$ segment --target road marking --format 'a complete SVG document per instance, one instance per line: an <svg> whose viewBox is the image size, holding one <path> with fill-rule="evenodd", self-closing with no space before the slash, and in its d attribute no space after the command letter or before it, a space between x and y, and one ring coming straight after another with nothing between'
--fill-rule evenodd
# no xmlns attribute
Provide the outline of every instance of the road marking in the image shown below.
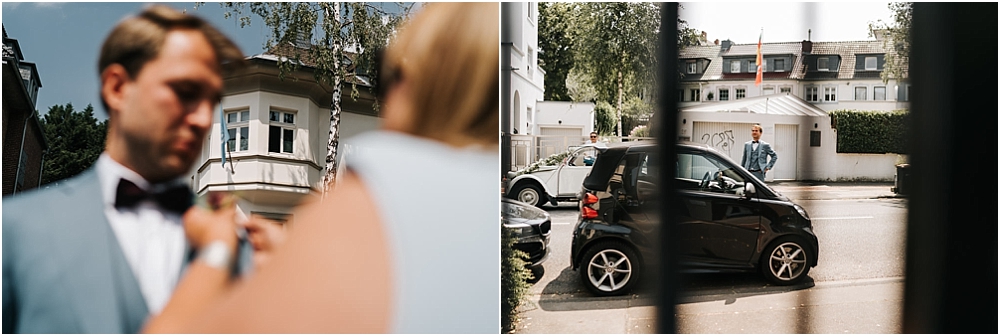
<svg viewBox="0 0 1000 336"><path fill-rule="evenodd" d="M875 217L871 216L861 216L859 217L818 217L820 218L814 217L810 219L814 220L834 220L855 219L871 219Z"/></svg>
<svg viewBox="0 0 1000 336"><path fill-rule="evenodd" d="M560 223L558 222L553 222L552 225L573 225L576 223L572 222Z"/></svg>

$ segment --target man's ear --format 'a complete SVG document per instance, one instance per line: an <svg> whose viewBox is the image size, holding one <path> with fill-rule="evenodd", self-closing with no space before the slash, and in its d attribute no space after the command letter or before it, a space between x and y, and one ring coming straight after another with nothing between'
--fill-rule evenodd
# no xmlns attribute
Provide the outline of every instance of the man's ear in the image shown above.
<svg viewBox="0 0 1000 336"><path fill-rule="evenodd" d="M125 68L119 64L112 64L106 68L101 74L101 94L105 102L108 106L108 113L110 117L114 111L120 111L124 103L126 86L131 80L131 78Z"/></svg>

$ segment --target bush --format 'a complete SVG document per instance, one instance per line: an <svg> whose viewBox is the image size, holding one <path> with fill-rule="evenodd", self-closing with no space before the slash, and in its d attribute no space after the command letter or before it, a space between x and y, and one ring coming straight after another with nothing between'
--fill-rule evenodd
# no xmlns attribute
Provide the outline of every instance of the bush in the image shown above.
<svg viewBox="0 0 1000 336"><path fill-rule="evenodd" d="M517 309L524 301L529 288L528 280L532 278L531 272L525 266L528 255L524 252L513 248L514 240L511 236L510 232L501 226L502 235L501 250L501 332L507 333L514 329L514 324L517 319Z"/></svg>
<svg viewBox="0 0 1000 336"><path fill-rule="evenodd" d="M907 153L906 143L908 119L908 113L904 110L897 110L889 112L877 111L838 110L830 112L832 127L836 129L837 139L837 153L899 153L903 154Z"/></svg>

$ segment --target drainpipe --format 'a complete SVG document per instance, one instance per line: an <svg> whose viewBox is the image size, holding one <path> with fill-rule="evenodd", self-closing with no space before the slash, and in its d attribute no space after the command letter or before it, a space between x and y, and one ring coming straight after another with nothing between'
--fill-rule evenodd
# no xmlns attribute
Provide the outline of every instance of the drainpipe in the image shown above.
<svg viewBox="0 0 1000 336"><path fill-rule="evenodd" d="M18 169L15 175L15 184L13 189L12 194L13 195L17 193L17 175L21 175L20 174L24 167L20 164L20 157L23 156L23 150L26 134L26 129L29 121L33 116L37 114L37 110L34 110L32 114L25 118L24 125L22 129L22 136L19 153L18 165Z"/></svg>

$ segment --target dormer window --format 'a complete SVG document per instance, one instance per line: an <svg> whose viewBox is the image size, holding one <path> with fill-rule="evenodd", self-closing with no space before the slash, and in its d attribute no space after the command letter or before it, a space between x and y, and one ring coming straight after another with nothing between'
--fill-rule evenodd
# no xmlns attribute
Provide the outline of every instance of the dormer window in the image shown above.
<svg viewBox="0 0 1000 336"><path fill-rule="evenodd" d="M747 71L748 72L752 72L750 73L756 72L757 66L756 61L750 61L749 64Z"/></svg>
<svg viewBox="0 0 1000 336"><path fill-rule="evenodd" d="M697 63L695 62L688 62L687 65L687 74L696 74L697 72Z"/></svg>
<svg viewBox="0 0 1000 336"><path fill-rule="evenodd" d="M817 59L817 69L820 71L829 71L829 58L825 57L822 57Z"/></svg>
<svg viewBox="0 0 1000 336"><path fill-rule="evenodd" d="M877 57L871 56L864 58L865 70L877 70Z"/></svg>
<svg viewBox="0 0 1000 336"><path fill-rule="evenodd" d="M730 72L733 73L739 73L740 71L740 65L741 61L737 60L733 60L735 61L731 61L731 67Z"/></svg>
<svg viewBox="0 0 1000 336"><path fill-rule="evenodd" d="M783 72L784 70L784 59L776 59L775 58L774 63L773 71L778 72Z"/></svg>

